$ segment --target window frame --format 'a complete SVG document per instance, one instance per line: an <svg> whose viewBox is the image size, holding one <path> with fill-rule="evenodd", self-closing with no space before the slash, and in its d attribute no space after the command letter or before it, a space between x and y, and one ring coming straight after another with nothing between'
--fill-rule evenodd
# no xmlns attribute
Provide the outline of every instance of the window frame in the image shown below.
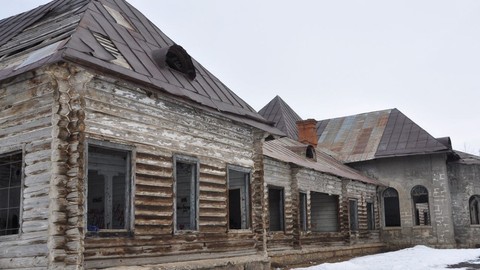
<svg viewBox="0 0 480 270"><path fill-rule="evenodd" d="M367 230L371 231L376 230L376 220L375 209L375 205L373 201L366 201L366 205L367 223Z"/></svg>
<svg viewBox="0 0 480 270"><path fill-rule="evenodd" d="M475 195L470 196L468 206L468 210L470 218L470 225L477 226L479 226L480 224L480 195L475 194ZM475 203L476 203L475 216L475 223L473 219L474 217L472 214L474 209L472 209L472 204Z"/></svg>
<svg viewBox="0 0 480 270"><path fill-rule="evenodd" d="M227 231L252 231L253 227L252 222L252 207L251 188L252 170L251 168L238 166L237 165L227 164L227 177L226 181L227 195ZM245 191L246 204L245 208L247 212L245 215L246 219L246 228L236 229L230 227L230 199L229 195L230 187L230 171L234 171L242 173L246 175L248 179L243 179L247 185Z"/></svg>
<svg viewBox="0 0 480 270"><path fill-rule="evenodd" d="M0 152L0 156L7 156L12 155L21 154L21 166L20 189L20 196L19 201L20 199L19 208L19 222L18 233L16 234L4 235L0 235L0 239L3 241L19 239L23 233L23 208L24 200L25 178L25 144L22 144L21 148L16 147L10 148L7 147L4 152Z"/></svg>
<svg viewBox="0 0 480 270"><path fill-rule="evenodd" d="M309 213L308 208L308 192L304 192L300 191L299 194L298 205L299 203L299 209L298 213L299 217L299 224L298 224L300 233L301 232L307 232L309 231L308 220L309 222L308 213ZM301 198L303 197L304 199Z"/></svg>
<svg viewBox="0 0 480 270"><path fill-rule="evenodd" d="M359 227L358 206L358 199L353 198L349 198L348 201L348 209L349 213L348 217L349 221L349 228L350 232L357 232L359 231ZM352 209L352 202L353 204L354 209ZM352 219L353 217L353 221Z"/></svg>
<svg viewBox="0 0 480 270"><path fill-rule="evenodd" d="M416 185L411 189L410 193L411 195L411 199L413 210L412 208L413 216L413 226L417 226L422 227L431 226L431 215L430 204L430 200L429 196L430 196L428 189L425 186L421 185ZM426 218L428 222L423 222L426 224L421 224L420 219L420 214L419 212L417 216L417 203L415 198L413 197L415 196L418 198L423 195L426 196L427 202L426 201L427 207L427 218ZM414 196L414 190L417 189L424 189L426 192L426 194L419 194L421 195L415 194ZM425 221L425 217L424 215L424 219Z"/></svg>
<svg viewBox="0 0 480 270"><path fill-rule="evenodd" d="M383 223L385 228L400 228L402 225L402 219L401 215L400 202L398 190L392 187L389 187L383 190L381 195L383 207ZM398 219L399 225L387 225L386 212L386 207L385 198L394 198L392 197L396 198L396 202L398 205L398 215ZM397 196L393 196L385 197L385 195L389 189L395 191L396 195Z"/></svg>
<svg viewBox="0 0 480 270"><path fill-rule="evenodd" d="M180 154L174 154L173 157L173 186L173 223L172 221L174 234L178 234L195 232L199 232L199 227L200 191L200 163L198 158L191 156L184 155ZM195 220L194 229L184 230L177 229L177 162L194 165L193 166L195 169L195 181L192 185L195 189L194 197L195 209L194 218ZM190 197L192 194L190 192Z"/></svg>
<svg viewBox="0 0 480 270"><path fill-rule="evenodd" d="M267 195L268 203L268 214L269 222L268 231L271 233L281 233L285 232L286 223L285 216L285 188L280 186L267 185L267 191L268 197ZM275 190L280 192L279 210L280 212L279 221L280 229L278 230L271 230L271 224L270 219L271 221L270 200L270 190Z"/></svg>
<svg viewBox="0 0 480 270"><path fill-rule="evenodd" d="M90 138L86 140L84 155L85 166L84 171L84 192L85 196L84 205L84 225L86 236L114 236L128 234L132 233L134 230L135 215L134 211L135 191L135 162L136 152L134 146L114 142L104 141ZM90 146L118 151L123 151L127 153L127 158L126 162L127 166L126 171L127 176L126 180L130 183L126 183L126 193L130 196L127 196L125 215L127 219L125 223L125 229L103 229L96 231L88 231L88 190L89 150Z"/></svg>

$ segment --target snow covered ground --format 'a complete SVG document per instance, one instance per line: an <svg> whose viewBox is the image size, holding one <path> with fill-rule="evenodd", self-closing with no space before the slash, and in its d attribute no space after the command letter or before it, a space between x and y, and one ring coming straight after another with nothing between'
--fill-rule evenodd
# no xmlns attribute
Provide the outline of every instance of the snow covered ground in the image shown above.
<svg viewBox="0 0 480 270"><path fill-rule="evenodd" d="M314 270L415 270L462 269L466 270L475 269L480 269L480 249L435 249L424 246L415 246L415 247L387 253L365 256L352 259L348 261L336 263L326 263L319 265L306 268L297 268L297 270L303 269ZM466 261L467 264L457 265ZM449 265L454 267L447 268Z"/></svg>

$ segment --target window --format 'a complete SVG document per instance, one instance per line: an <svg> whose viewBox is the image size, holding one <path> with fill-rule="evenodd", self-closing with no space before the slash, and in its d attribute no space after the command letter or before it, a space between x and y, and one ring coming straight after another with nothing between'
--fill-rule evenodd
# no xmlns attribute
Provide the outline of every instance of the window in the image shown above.
<svg viewBox="0 0 480 270"><path fill-rule="evenodd" d="M198 222L198 163L196 159L184 157L176 157L175 160L175 214L175 228L177 231L190 230L197 230Z"/></svg>
<svg viewBox="0 0 480 270"><path fill-rule="evenodd" d="M330 195L322 193L312 192L311 195L311 230L318 232L336 232L339 230L338 209L338 195Z"/></svg>
<svg viewBox="0 0 480 270"><path fill-rule="evenodd" d="M22 153L11 153L9 154L0 155L0 236L18 234L20 227L20 211L21 197L22 175Z"/></svg>
<svg viewBox="0 0 480 270"><path fill-rule="evenodd" d="M131 185L130 162L130 151L113 148L111 144L102 143L102 145L110 145L107 147L93 145L89 145L88 150L88 157L87 210L87 225L88 231L113 230L126 230L130 229L130 210L131 194L130 189Z"/></svg>
<svg viewBox="0 0 480 270"><path fill-rule="evenodd" d="M308 146L306 150L306 157L310 159L316 160L316 154L315 149L312 145L308 145Z"/></svg>
<svg viewBox="0 0 480 270"><path fill-rule="evenodd" d="M279 188L268 188L268 203L269 211L270 231L284 231L284 193L283 189Z"/></svg>
<svg viewBox="0 0 480 270"><path fill-rule="evenodd" d="M473 195L469 200L469 208L470 214L471 224L476 225L480 225L480 201L480 196L478 195Z"/></svg>
<svg viewBox="0 0 480 270"><path fill-rule="evenodd" d="M349 217L350 231L357 231L358 229L358 205L357 200L349 200Z"/></svg>
<svg viewBox="0 0 480 270"><path fill-rule="evenodd" d="M430 225L429 203L428 200L428 190L423 186L415 186L412 190L411 192L414 209L415 219L415 225L421 226L424 225Z"/></svg>
<svg viewBox="0 0 480 270"><path fill-rule="evenodd" d="M398 193L394 188L388 188L383 192L384 206L384 210L385 226L388 227L400 226L401 225L400 220L400 213Z"/></svg>
<svg viewBox="0 0 480 270"><path fill-rule="evenodd" d="M307 194L305 193L300 193L299 196L299 213L300 231L307 231L308 218L307 215Z"/></svg>
<svg viewBox="0 0 480 270"><path fill-rule="evenodd" d="M367 229L370 230L374 230L375 228L375 215L374 204L371 202L367 202L366 207L367 205Z"/></svg>
<svg viewBox="0 0 480 270"><path fill-rule="evenodd" d="M240 168L239 170L235 169L228 169L228 205L229 209L228 213L229 217L229 229L248 229L250 226L250 206L249 185L250 175L249 170Z"/></svg>

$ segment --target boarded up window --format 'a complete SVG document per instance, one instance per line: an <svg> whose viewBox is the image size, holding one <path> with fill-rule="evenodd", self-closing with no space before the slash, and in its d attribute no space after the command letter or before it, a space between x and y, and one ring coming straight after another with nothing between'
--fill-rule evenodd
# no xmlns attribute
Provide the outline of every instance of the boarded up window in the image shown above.
<svg viewBox="0 0 480 270"><path fill-rule="evenodd" d="M357 200L349 200L349 218L350 230L353 231L357 231L358 229L358 205Z"/></svg>
<svg viewBox="0 0 480 270"><path fill-rule="evenodd" d="M415 221L415 225L420 226L426 225L430 225L429 203L428 196L428 190L423 186L416 186L412 189L411 193L414 207Z"/></svg>
<svg viewBox="0 0 480 270"><path fill-rule="evenodd" d="M384 208L385 226L388 227L400 226L400 213L398 193L394 188L387 188L383 193L384 204Z"/></svg>
<svg viewBox="0 0 480 270"><path fill-rule="evenodd" d="M176 194L175 207L175 216L176 230L180 231L183 230L197 230L198 208L198 187L197 164L194 160L181 159L177 158L175 166L175 190Z"/></svg>
<svg viewBox="0 0 480 270"><path fill-rule="evenodd" d="M375 228L375 217L374 204L371 202L367 202L367 229L370 230L374 230Z"/></svg>
<svg viewBox="0 0 480 270"><path fill-rule="evenodd" d="M307 231L308 218L307 215L307 194L305 193L300 193L299 196L299 214L300 230L303 231Z"/></svg>
<svg viewBox="0 0 480 270"><path fill-rule="evenodd" d="M22 176L22 153L11 153L9 154L0 155L0 236L7 235L18 234L20 226L20 211Z"/></svg>
<svg viewBox="0 0 480 270"><path fill-rule="evenodd" d="M336 195L330 195L322 193L312 192L311 197L311 230L318 232L336 232L339 230L338 209L338 201L339 197Z"/></svg>
<svg viewBox="0 0 480 270"><path fill-rule="evenodd" d="M268 191L269 214L269 221L270 221L269 225L270 231L284 231L284 193L283 189L279 188L269 188Z"/></svg>
<svg viewBox="0 0 480 270"><path fill-rule="evenodd" d="M475 225L479 225L480 223L480 196L478 195L473 195L469 200L469 208L470 214L471 224Z"/></svg>
<svg viewBox="0 0 480 270"><path fill-rule="evenodd" d="M228 196L229 216L229 229L248 229L250 226L250 219L249 210L250 206L249 185L249 172L244 171L244 172L232 169L229 169L228 174L228 189L229 193Z"/></svg>
<svg viewBox="0 0 480 270"><path fill-rule="evenodd" d="M130 188L131 184L130 175L130 152L116 149L106 148L95 146L89 146L88 151L88 174L87 223L88 231L97 231L106 229L123 230L128 229L130 208Z"/></svg>

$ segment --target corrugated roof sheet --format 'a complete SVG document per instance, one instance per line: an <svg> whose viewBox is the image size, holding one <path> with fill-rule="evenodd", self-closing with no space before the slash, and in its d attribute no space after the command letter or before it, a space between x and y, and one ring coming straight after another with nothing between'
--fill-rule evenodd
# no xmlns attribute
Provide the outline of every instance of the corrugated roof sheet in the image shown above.
<svg viewBox="0 0 480 270"><path fill-rule="evenodd" d="M265 106L258 113L263 116L267 120L275 123L275 126L283 132L289 137L293 139L298 140L298 132L296 122L302 120L300 116L285 102L278 95L273 99Z"/></svg>
<svg viewBox="0 0 480 270"><path fill-rule="evenodd" d="M94 69L120 76L125 79L135 81L196 102L222 113L252 120L256 126L277 134L278 130L270 127L270 123L261 116L250 106L196 61L192 59L196 72L196 78L191 80L181 73L169 68L159 68L151 54L155 50L171 46L175 43L169 38L142 14L124 0L56 0L32 10L0 21L0 80L5 79L56 61L65 60ZM45 55L42 59L26 64L22 61L37 50L59 41L64 41L54 54ZM99 42L98 36L104 37L103 42Z"/></svg>
<svg viewBox="0 0 480 270"><path fill-rule="evenodd" d="M328 155L318 150L316 152L317 161L315 161L300 155L291 150L293 148L306 147L308 146L287 137L283 138L265 142L263 147L264 155L281 161L295 164L300 166L347 179L355 180L376 185L382 185L376 180L365 176L359 172L345 165Z"/></svg>
<svg viewBox="0 0 480 270"><path fill-rule="evenodd" d="M354 162L374 159L384 157L400 156L433 153L450 150L444 145L438 141L397 109L391 109L326 120L317 122L318 147L327 149L335 154L335 157L345 162Z"/></svg>

